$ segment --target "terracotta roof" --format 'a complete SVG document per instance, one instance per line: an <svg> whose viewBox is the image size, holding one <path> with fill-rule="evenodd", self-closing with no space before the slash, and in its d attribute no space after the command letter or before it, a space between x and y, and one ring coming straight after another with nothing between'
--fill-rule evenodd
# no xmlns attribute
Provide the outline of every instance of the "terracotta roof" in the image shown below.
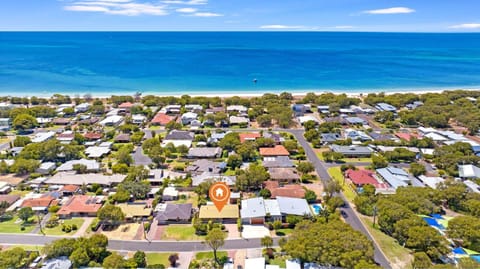
<svg viewBox="0 0 480 269"><path fill-rule="evenodd" d="M84 134L84 137L89 140L95 140L100 139L104 136L102 135L104 134L100 133L89 132Z"/></svg>
<svg viewBox="0 0 480 269"><path fill-rule="evenodd" d="M57 135L57 138L74 138L75 134L76 133L71 132L71 133L69 132L67 133L62 133Z"/></svg>
<svg viewBox="0 0 480 269"><path fill-rule="evenodd" d="M385 188L387 184L379 182L374 176L375 174L373 171L369 170L355 170L349 169L345 171L345 176L351 180L355 185L363 185L370 184L374 186L376 188Z"/></svg>
<svg viewBox="0 0 480 269"><path fill-rule="evenodd" d="M395 133L395 136L399 137L397 138L403 139L407 141L410 141L413 137L418 138L419 138L419 135L411 133L404 133L399 132Z"/></svg>
<svg viewBox="0 0 480 269"><path fill-rule="evenodd" d="M115 137L115 141L130 141L130 135L128 134L120 134Z"/></svg>
<svg viewBox="0 0 480 269"><path fill-rule="evenodd" d="M80 187L76 185L65 185L61 190L61 191L70 192L74 192L78 191Z"/></svg>
<svg viewBox="0 0 480 269"><path fill-rule="evenodd" d="M21 207L47 207L51 206L59 204L58 203L58 201L54 199L54 198L50 196L45 196L47 197L33 198L25 199L22 203Z"/></svg>
<svg viewBox="0 0 480 269"><path fill-rule="evenodd" d="M68 124L73 120L70 118L55 118L52 122L55 124Z"/></svg>
<svg viewBox="0 0 480 269"><path fill-rule="evenodd" d="M15 202L20 199L20 195L0 195L0 203L3 202L7 202L8 205L10 205L14 203Z"/></svg>
<svg viewBox="0 0 480 269"><path fill-rule="evenodd" d="M251 141L256 140L256 139L261 137L261 134L259 133L241 133L239 134L240 142L243 143L246 141Z"/></svg>
<svg viewBox="0 0 480 269"><path fill-rule="evenodd" d="M73 213L95 213L102 207L102 203L103 198L94 196L80 195L76 195L71 198L68 202L63 205L57 213L57 214L62 215L69 215Z"/></svg>
<svg viewBox="0 0 480 269"><path fill-rule="evenodd" d="M259 149L261 157L262 156L288 156L290 155L287 149L282 145L276 145L273 147L264 147Z"/></svg>
<svg viewBox="0 0 480 269"><path fill-rule="evenodd" d="M155 116L151 121L152 124L166 125L166 124L175 119L175 118L165 114L166 113L160 113L160 112L155 115Z"/></svg>
<svg viewBox="0 0 480 269"><path fill-rule="evenodd" d="M304 198L305 194L305 190L301 185L291 184L280 187L277 181L266 181L264 184L266 189L268 189L271 193L271 198L275 198L278 196L294 198Z"/></svg>
<svg viewBox="0 0 480 269"><path fill-rule="evenodd" d="M122 108L129 108L133 107L133 104L130 102L125 102L121 104L117 107Z"/></svg>

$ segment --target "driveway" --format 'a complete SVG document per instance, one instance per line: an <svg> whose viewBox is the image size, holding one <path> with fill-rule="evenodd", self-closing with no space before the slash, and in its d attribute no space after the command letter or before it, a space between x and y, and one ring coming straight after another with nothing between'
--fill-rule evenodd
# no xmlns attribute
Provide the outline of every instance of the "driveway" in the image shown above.
<svg viewBox="0 0 480 269"><path fill-rule="evenodd" d="M142 148L137 146L132 154L132 156L135 165L143 165L147 166L152 163L152 160L147 156L143 154L143 152Z"/></svg>
<svg viewBox="0 0 480 269"><path fill-rule="evenodd" d="M225 226L228 232L228 239L237 239L241 238L240 233L238 230L238 228L237 224L225 224Z"/></svg>
<svg viewBox="0 0 480 269"><path fill-rule="evenodd" d="M256 225L245 225L243 226L242 237L245 238L249 238L247 239L254 238L262 238L266 236L270 236L270 232L269 229L264 226Z"/></svg>

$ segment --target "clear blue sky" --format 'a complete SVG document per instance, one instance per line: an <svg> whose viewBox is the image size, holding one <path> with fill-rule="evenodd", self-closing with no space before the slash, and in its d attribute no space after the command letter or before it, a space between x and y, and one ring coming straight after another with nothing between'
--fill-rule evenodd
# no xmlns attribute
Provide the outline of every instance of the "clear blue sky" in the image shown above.
<svg viewBox="0 0 480 269"><path fill-rule="evenodd" d="M165 31L187 30L196 31L261 31L284 30L353 31L460 32L480 31L480 1L475 0L322 0L1 0L0 5L0 30L142 30Z"/></svg>

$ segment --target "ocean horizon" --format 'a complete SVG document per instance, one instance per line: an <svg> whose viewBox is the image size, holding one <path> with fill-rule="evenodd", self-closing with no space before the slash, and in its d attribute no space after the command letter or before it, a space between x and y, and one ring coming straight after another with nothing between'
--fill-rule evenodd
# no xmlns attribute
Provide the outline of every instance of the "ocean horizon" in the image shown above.
<svg viewBox="0 0 480 269"><path fill-rule="evenodd" d="M359 93L379 92L430 91L458 89L480 89L480 34L470 33L394 33L354 32L0 32L0 95L23 96L49 96L55 93L74 95L91 94L95 96L104 96L136 93L166 95L256 95L267 92L277 93L285 91L296 93L314 92Z"/></svg>

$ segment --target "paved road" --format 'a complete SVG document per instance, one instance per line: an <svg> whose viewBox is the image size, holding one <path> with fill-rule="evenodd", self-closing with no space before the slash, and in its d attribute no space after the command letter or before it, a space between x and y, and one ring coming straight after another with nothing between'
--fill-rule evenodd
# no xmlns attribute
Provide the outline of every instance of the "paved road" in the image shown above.
<svg viewBox="0 0 480 269"><path fill-rule="evenodd" d="M112 250L123 251L136 251L138 250L154 252L186 252L207 251L212 250L200 241L153 241L150 244L148 241L132 240L128 241L118 240L109 240L108 248ZM36 245L44 245L53 241L66 237L36 235L30 234L0 234L0 244L13 244ZM247 249L256 248L262 248L260 241L262 239L235 239L231 240L226 240L224 246L220 249L225 250ZM274 238L274 245L278 246L278 238Z"/></svg>
<svg viewBox="0 0 480 269"><path fill-rule="evenodd" d="M384 268L391 268L390 264L384 254L380 251L378 246L367 231L363 224L352 209L346 201L346 206L341 209L345 214L344 220L349 224L355 229L359 231L368 237L374 244L374 255L375 261L379 264ZM325 183L331 180L324 162L320 161L317 157L315 153L310 145L303 136L304 130L281 130L291 133L295 136L297 140L304 149L306 155L308 159L315 167L316 171L320 177L323 182ZM341 192L339 195L345 202L346 200Z"/></svg>
<svg viewBox="0 0 480 269"><path fill-rule="evenodd" d="M143 151L141 147L137 146L132 154L132 156L135 165L148 165L152 163L152 160L147 156L143 154Z"/></svg>

